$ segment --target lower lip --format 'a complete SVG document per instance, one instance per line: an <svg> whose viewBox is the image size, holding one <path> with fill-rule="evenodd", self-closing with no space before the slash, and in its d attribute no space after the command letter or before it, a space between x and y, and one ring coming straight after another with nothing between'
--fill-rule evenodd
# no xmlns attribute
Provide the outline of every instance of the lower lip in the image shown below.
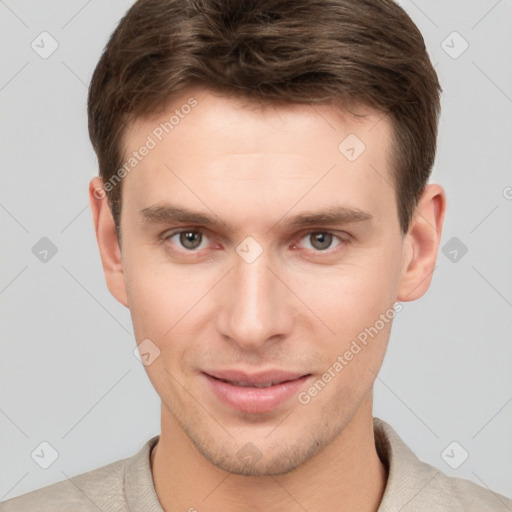
<svg viewBox="0 0 512 512"><path fill-rule="evenodd" d="M226 404L240 411L256 414L269 412L275 409L293 396L297 394L304 383L311 375L307 375L295 380L288 381L265 388L247 387L238 386L215 378L207 374L203 374L214 394Z"/></svg>

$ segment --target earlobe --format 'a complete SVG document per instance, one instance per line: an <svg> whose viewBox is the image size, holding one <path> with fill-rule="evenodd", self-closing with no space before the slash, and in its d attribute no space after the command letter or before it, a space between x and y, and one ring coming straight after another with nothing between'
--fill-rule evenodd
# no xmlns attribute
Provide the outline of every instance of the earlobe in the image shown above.
<svg viewBox="0 0 512 512"><path fill-rule="evenodd" d="M102 179L98 177L94 177L89 184L89 198L95 232L101 258L107 286L112 295L122 304L128 307L127 295L122 262L121 252L113 218L103 186Z"/></svg>
<svg viewBox="0 0 512 512"><path fill-rule="evenodd" d="M435 268L446 208L446 199L444 191L440 185L434 184L429 184L425 188L419 200L413 216L409 230L404 241L404 255L402 273L397 301L410 301L418 299L425 294L431 283L433 272Z"/></svg>

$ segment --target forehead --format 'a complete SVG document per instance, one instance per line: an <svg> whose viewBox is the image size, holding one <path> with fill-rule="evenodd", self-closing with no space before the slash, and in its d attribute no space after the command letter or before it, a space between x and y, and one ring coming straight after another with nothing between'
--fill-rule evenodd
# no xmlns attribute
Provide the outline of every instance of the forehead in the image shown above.
<svg viewBox="0 0 512 512"><path fill-rule="evenodd" d="M193 88L171 102L157 114L136 119L125 131L123 143L125 150L133 149L147 137L151 136L159 146L183 142L195 142L181 148L183 153L192 147L214 153L217 148L225 152L225 145L218 145L219 136L231 145L231 151L246 152L263 151L280 153L288 148L287 142L293 143L292 137L303 144L300 148L296 146L292 149L303 154L318 152L319 144L332 150L339 137L351 130L355 131L366 144L383 146L391 136L391 126L386 116L366 106L356 106L347 111L333 105L321 104L296 104L260 103L246 99L228 96L200 88ZM204 136L200 139L195 136L198 130ZM328 131L332 137L324 137Z"/></svg>
<svg viewBox="0 0 512 512"><path fill-rule="evenodd" d="M265 211L278 213L296 205L309 210L321 204L346 204L381 216L385 207L395 203L390 169L392 129L389 120L378 113L367 108L358 108L357 116L328 105L262 105L201 90L192 90L173 102L160 113L149 118L136 120L128 129L124 137L125 160L134 159L123 183L123 206L140 209L170 201L225 213L239 218L259 216Z"/></svg>

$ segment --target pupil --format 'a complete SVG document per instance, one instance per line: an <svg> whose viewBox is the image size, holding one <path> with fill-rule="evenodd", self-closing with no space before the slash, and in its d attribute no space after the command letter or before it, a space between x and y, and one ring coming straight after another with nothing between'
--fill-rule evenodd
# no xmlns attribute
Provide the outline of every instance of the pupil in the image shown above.
<svg viewBox="0 0 512 512"><path fill-rule="evenodd" d="M324 249L328 248L331 244L332 240L332 235L328 233L316 233L311 235L312 237L312 245L317 249Z"/></svg>
<svg viewBox="0 0 512 512"><path fill-rule="evenodd" d="M183 232L180 236L180 242L185 248L192 249L197 248L200 244L202 235L196 232Z"/></svg>

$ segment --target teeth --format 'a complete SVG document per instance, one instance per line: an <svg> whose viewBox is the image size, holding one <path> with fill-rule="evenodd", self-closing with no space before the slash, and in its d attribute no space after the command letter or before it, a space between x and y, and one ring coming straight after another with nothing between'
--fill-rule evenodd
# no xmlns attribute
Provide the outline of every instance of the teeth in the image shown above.
<svg viewBox="0 0 512 512"><path fill-rule="evenodd" d="M275 384L274 382L265 383L257 384L252 384L239 381L232 381L231 383L237 386L244 387L248 387L265 388L269 387Z"/></svg>

